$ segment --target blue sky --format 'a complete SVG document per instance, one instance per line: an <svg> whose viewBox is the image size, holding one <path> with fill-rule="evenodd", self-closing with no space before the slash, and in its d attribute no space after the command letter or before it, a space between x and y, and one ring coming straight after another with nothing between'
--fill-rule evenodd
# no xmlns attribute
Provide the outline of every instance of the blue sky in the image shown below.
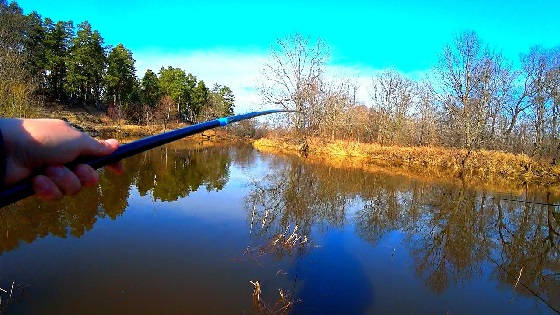
<svg viewBox="0 0 560 315"><path fill-rule="evenodd" d="M560 45L560 0L504 1L392 1L296 2L284 1L275 3L260 1L236 3L217 1L132 1L98 0L94 1L20 0L19 4L28 12L35 10L56 20L73 20L76 24L86 19L104 36L106 44L115 45L121 42L133 51L139 73L149 67L157 69L166 62L185 68L201 78L211 81L224 80L240 94L251 93L253 76L258 75L258 64L266 59L266 54L274 40L296 32L325 40L331 47L331 65L337 69L349 69L353 76L364 78L381 69L393 68L405 73L421 73L433 67L444 45L452 40L455 35L464 30L475 30L484 41L500 51L511 60L516 61L519 55L535 45L550 47ZM251 101L257 101L254 94Z"/></svg>

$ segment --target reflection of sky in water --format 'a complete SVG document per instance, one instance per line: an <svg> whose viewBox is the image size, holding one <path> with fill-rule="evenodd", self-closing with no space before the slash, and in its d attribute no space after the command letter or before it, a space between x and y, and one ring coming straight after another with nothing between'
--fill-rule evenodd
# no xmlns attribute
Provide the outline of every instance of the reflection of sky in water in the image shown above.
<svg viewBox="0 0 560 315"><path fill-rule="evenodd" d="M14 249L4 249L0 261L0 288L12 281L29 285L19 304L11 305L9 310L18 313L229 313L252 312L250 280L259 280L263 287L263 298L272 303L276 297L278 287L292 291L301 302L294 307L297 313L514 313L551 312L544 304L528 294L518 294L512 288L512 281L503 281L495 264L483 258L478 261L454 247L470 237L459 222L447 228L465 236L457 240L447 236L443 256L432 255L427 258L442 257L448 269L445 288L436 291L429 283L429 273L437 268L430 264L423 271L419 267L429 246L437 241L428 236L439 232L454 213L436 205L446 203L431 186L402 179L301 164L287 158L262 155L246 148L217 149L212 147L195 153L182 150L168 151L167 160L160 158L161 151L151 151L151 155L127 161L129 179L113 193L129 193L126 210L117 214L115 221L103 215L103 206L99 206L97 214L82 217L83 222L72 221L72 213L80 209L54 211L55 204L42 210L58 218L52 222L71 222L85 231L79 238L68 236L64 238L39 233L42 222L15 221L17 211L37 205L30 201L2 213L0 231L4 243L11 237L19 237L20 244ZM147 187L134 172L147 172L156 169L162 182L164 172L180 177L184 168L197 168L184 174L199 174L202 183L184 198L174 198L166 192L166 198L178 200L153 202L154 188L142 195L138 186ZM310 222L311 243L303 252L279 255L267 254L250 256L242 254L248 245L259 247L287 223L293 228L295 222ZM256 197L281 202L279 216L270 222L271 230L260 229L264 209L257 204L253 235L249 236L251 201L246 196L274 185L280 188ZM467 256L475 260L454 277L453 261L461 263ZM419 205L416 219L411 218L414 198L425 203ZM165 192L181 190L180 181L171 181ZM223 178L229 179L222 189L206 189ZM547 272L559 272L559 261L550 262ZM311 214L297 212L308 198ZM219 173L199 165L226 165ZM490 249L496 259L502 248L494 242ZM454 198L464 196L455 188L445 188ZM283 201L293 190L301 199ZM14 232L18 226L30 229L29 234ZM339 205L344 205L343 218L332 214L340 210ZM498 232L493 230L484 235L495 240ZM477 222L473 226L490 227L491 223ZM380 216L376 216L364 209L378 209ZM480 212L480 221L485 218L489 208ZM459 209L465 212L464 220L471 222L466 209ZM74 198L85 203L84 193ZM474 204L483 200L475 193ZM178 168L168 171L162 165ZM432 220L442 211L440 220ZM550 290L551 298L559 292ZM93 223L91 230L85 222ZM391 209L392 200L397 207Z"/></svg>

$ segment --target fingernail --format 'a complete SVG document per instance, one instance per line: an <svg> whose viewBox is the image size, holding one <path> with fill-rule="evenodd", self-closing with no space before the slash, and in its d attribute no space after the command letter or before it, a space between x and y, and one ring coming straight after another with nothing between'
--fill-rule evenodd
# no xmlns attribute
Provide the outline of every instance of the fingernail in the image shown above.
<svg viewBox="0 0 560 315"><path fill-rule="evenodd" d="M56 190L47 178L41 177L37 177L34 184L34 189L38 197L44 200L53 200L60 199L61 197L60 193Z"/></svg>
<svg viewBox="0 0 560 315"><path fill-rule="evenodd" d="M99 175L97 171L93 170L92 173L94 180L94 184L98 182L99 178Z"/></svg>
<svg viewBox="0 0 560 315"><path fill-rule="evenodd" d="M62 178L64 175L64 171L62 166L56 166L48 168L47 168L46 172L48 177L54 177L58 179Z"/></svg>
<svg viewBox="0 0 560 315"><path fill-rule="evenodd" d="M98 179L98 175L96 171L91 169L88 169L88 174L89 172L88 178L84 179L85 178L80 178L80 179L84 184L84 186L93 186L97 183Z"/></svg>
<svg viewBox="0 0 560 315"><path fill-rule="evenodd" d="M48 183L46 179L42 177L38 177L35 182L35 186L36 192L38 195L44 196L48 194Z"/></svg>
<svg viewBox="0 0 560 315"><path fill-rule="evenodd" d="M105 140L105 143L109 146L113 148L114 147L118 146L119 143L118 140L114 139L109 139Z"/></svg>

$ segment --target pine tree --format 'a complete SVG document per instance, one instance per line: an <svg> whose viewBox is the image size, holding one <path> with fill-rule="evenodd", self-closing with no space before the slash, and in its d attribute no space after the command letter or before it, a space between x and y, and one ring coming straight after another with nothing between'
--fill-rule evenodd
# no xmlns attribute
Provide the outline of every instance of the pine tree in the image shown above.
<svg viewBox="0 0 560 315"><path fill-rule="evenodd" d="M100 100L103 83L103 78L106 66L106 59L105 48L103 45L103 39L98 31L92 31L91 25L87 21L78 25L78 30L76 36L72 39L72 43L67 61L67 88L73 101L83 105L94 104L99 110L101 106Z"/></svg>
<svg viewBox="0 0 560 315"><path fill-rule="evenodd" d="M160 88L159 84L159 80L156 74L152 70L148 69L142 79L141 84L141 88L140 97L142 102L147 105L152 109L156 107L162 94Z"/></svg>
<svg viewBox="0 0 560 315"><path fill-rule="evenodd" d="M71 44L74 30L73 23L70 21L66 22L60 21L55 24L51 19L46 18L44 23L45 29L45 64L46 86L46 92L48 96L60 102L66 101L66 94L64 88L64 84L67 72L66 59L68 58L69 48Z"/></svg>
<svg viewBox="0 0 560 315"><path fill-rule="evenodd" d="M108 66L107 70L107 74L105 78L107 91L108 95L112 98L111 103L115 106L122 108L124 102L125 105L130 104L133 98L133 94L136 81L134 65L135 61L132 56L132 53L121 44L120 44L113 48L108 56L107 61Z"/></svg>

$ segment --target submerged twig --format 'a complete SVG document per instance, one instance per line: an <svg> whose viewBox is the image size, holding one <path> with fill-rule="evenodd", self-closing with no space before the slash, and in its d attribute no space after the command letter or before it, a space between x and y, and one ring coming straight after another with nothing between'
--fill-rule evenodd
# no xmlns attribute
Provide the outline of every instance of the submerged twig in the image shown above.
<svg viewBox="0 0 560 315"><path fill-rule="evenodd" d="M518 277L516 282L514 286L514 288L516 288L520 280L522 274L523 268L522 266L521 269L520 269Z"/></svg>
<svg viewBox="0 0 560 315"><path fill-rule="evenodd" d="M269 210L266 210L264 215L262 221L261 229L264 229L264 227L266 224L266 220L268 216L269 212Z"/></svg>
<svg viewBox="0 0 560 315"><path fill-rule="evenodd" d="M256 301L260 303L260 296L262 292L261 289L260 284L258 280L254 281L249 281L253 286L253 298L257 300Z"/></svg>
<svg viewBox="0 0 560 315"><path fill-rule="evenodd" d="M27 286L25 285L17 284L13 280L9 289L5 289L0 287L0 314L3 313L3 312L8 305L14 302L22 295L23 291Z"/></svg>
<svg viewBox="0 0 560 315"><path fill-rule="evenodd" d="M265 302L261 297L262 292L260 283L257 279L256 281L249 281L253 286L253 303L258 313L265 314L288 314L292 306L299 301L294 301L293 297L289 291L284 291L281 287L278 291L279 296L275 302L272 306Z"/></svg>

